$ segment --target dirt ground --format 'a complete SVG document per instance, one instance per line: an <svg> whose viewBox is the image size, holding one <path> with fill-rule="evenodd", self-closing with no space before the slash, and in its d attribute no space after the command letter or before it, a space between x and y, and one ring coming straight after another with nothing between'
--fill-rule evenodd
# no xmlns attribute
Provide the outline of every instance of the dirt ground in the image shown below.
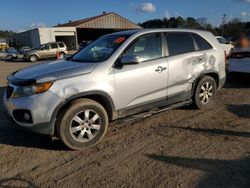
<svg viewBox="0 0 250 188"><path fill-rule="evenodd" d="M31 187L156 187L250 187L250 82L249 75L245 75L232 82L227 82L224 88L218 93L214 103L208 110L194 110L189 107L182 108L161 113L136 122L119 124L113 121L103 141L96 146L85 151L73 151L66 149L59 140L53 141L49 137L26 132L22 129L12 126L3 115L3 104L0 105L0 187L14 186ZM12 63L0 62L0 92L2 97L6 82L6 76L18 69L31 65L31 63Z"/></svg>

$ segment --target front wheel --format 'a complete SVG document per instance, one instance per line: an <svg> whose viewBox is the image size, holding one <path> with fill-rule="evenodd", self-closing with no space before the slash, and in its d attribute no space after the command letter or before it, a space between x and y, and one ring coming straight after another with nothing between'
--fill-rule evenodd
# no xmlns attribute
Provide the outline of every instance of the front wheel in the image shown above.
<svg viewBox="0 0 250 188"><path fill-rule="evenodd" d="M81 150L94 145L98 143L104 136L106 132L108 125L108 118L107 113L103 107L103 106L96 102L92 100L88 99L79 99L74 101L64 110L60 114L56 125L59 136L65 145L70 148L76 150Z"/></svg>
<svg viewBox="0 0 250 188"><path fill-rule="evenodd" d="M6 57L6 61L13 61L14 59L15 58L11 55L7 55Z"/></svg>
<svg viewBox="0 0 250 188"><path fill-rule="evenodd" d="M194 104L197 108L201 109L205 108L211 104L211 102L215 95L216 94L217 86L216 82L212 77L208 76L203 76L198 83L197 88L196 86L195 92L193 98Z"/></svg>
<svg viewBox="0 0 250 188"><path fill-rule="evenodd" d="M30 55L29 60L32 62L36 62L38 59L39 58L35 55Z"/></svg>

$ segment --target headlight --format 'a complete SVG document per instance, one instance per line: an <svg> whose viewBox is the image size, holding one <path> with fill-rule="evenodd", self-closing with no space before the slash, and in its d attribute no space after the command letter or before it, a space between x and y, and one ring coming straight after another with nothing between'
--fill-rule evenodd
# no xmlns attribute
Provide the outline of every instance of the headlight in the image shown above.
<svg viewBox="0 0 250 188"><path fill-rule="evenodd" d="M53 82L46 82L44 83L38 84L30 86L20 86L16 87L12 96L12 98L16 98L21 97L28 96L36 94L42 93L48 90L49 90L49 89L53 84Z"/></svg>

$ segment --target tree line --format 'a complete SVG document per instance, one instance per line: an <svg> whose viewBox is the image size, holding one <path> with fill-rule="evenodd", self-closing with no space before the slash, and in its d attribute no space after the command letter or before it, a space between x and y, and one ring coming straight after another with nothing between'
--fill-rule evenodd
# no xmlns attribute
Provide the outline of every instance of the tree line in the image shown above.
<svg viewBox="0 0 250 188"><path fill-rule="evenodd" d="M14 34L16 32L5 30L0 30L0 38L7 38Z"/></svg>
<svg viewBox="0 0 250 188"><path fill-rule="evenodd" d="M208 22L207 18L203 17L196 19L192 17L182 18L184 17L178 16L180 17L175 17L159 19L152 19L138 24L144 28L186 28L197 29L206 30L211 32L215 35L222 35L227 38L236 39L241 35L243 34L248 35L250 35L250 22L244 22L240 19L238 18L234 18L228 22L217 27L215 27L211 24Z"/></svg>
<svg viewBox="0 0 250 188"><path fill-rule="evenodd" d="M177 17L166 18L158 19L152 19L138 24L144 28L186 28L197 29L206 30L211 32L215 35L222 35L227 38L236 39L243 33L244 34L250 36L250 23L249 21L245 22L238 18L234 18L228 22L217 27L214 26L208 22L207 18L203 17L196 19L192 17L182 18L184 17L179 16ZM15 32L6 30L0 30L0 38L7 38L14 34L15 34Z"/></svg>

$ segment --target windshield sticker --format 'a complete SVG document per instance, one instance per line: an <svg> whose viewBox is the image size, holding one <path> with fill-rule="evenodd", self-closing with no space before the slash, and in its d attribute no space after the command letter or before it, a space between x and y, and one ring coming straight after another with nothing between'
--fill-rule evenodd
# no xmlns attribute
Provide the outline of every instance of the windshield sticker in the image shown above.
<svg viewBox="0 0 250 188"><path fill-rule="evenodd" d="M114 42L114 43L119 44L123 42L126 38L124 37L121 37L117 38Z"/></svg>

